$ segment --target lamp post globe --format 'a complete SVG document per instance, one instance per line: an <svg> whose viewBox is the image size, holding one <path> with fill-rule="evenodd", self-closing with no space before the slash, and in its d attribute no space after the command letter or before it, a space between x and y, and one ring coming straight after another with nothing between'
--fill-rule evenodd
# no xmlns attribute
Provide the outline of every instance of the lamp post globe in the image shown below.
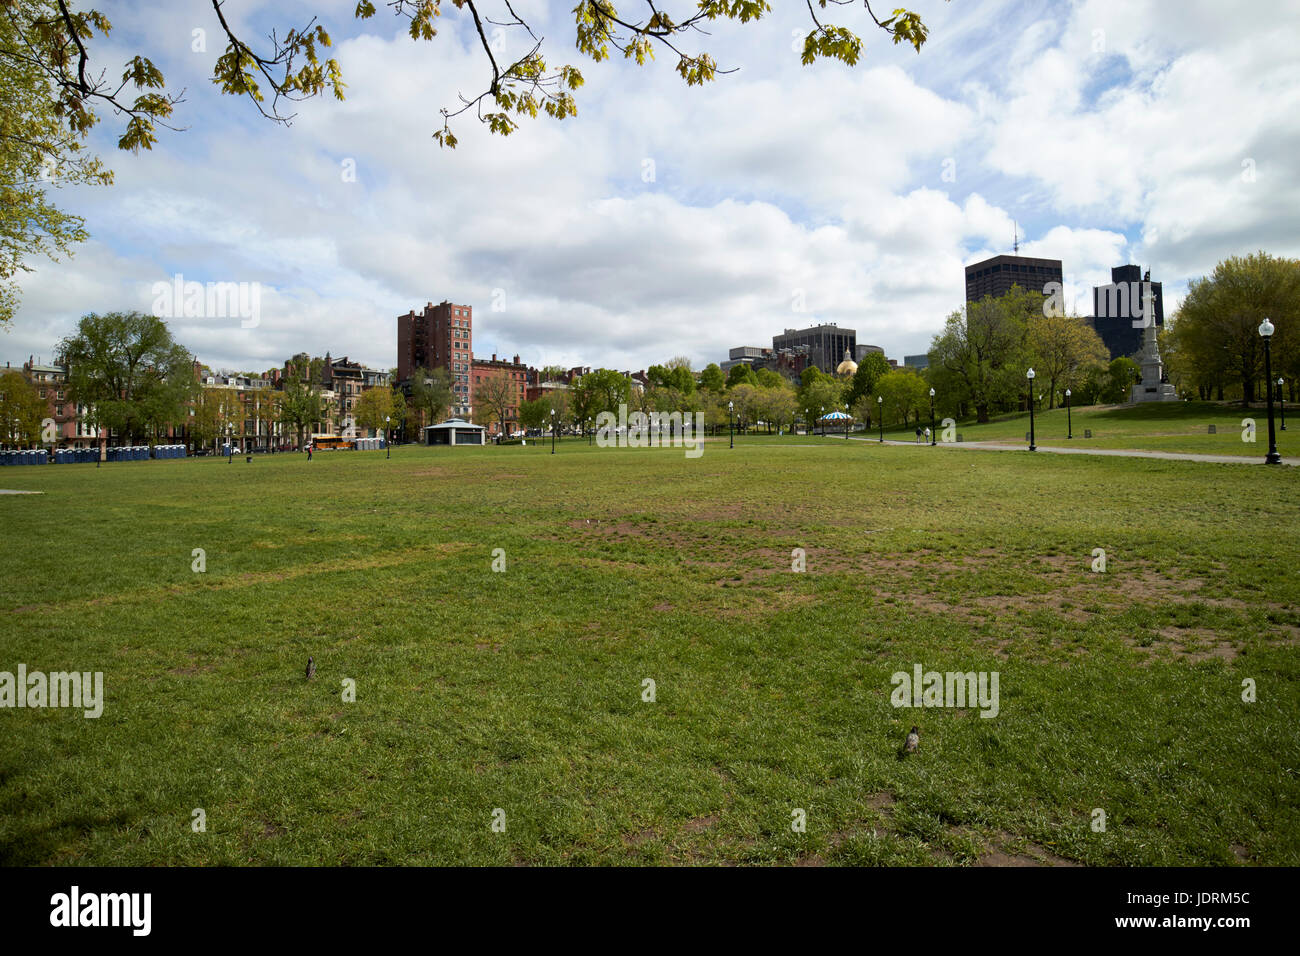
<svg viewBox="0 0 1300 956"><path fill-rule="evenodd" d="M1036 451L1034 420L1034 395L1033 384L1036 374L1032 367L1027 370L1026 376L1029 382L1029 396L1030 426L1031 424L1029 451Z"/></svg>
<svg viewBox="0 0 1300 956"><path fill-rule="evenodd" d="M934 401L936 394L935 390L932 386L929 390L930 406L931 445L935 447L937 440L937 434L935 428L935 414Z"/></svg>
<svg viewBox="0 0 1300 956"><path fill-rule="evenodd" d="M1269 435L1269 449L1265 460L1265 464L1281 464L1281 457L1277 449L1274 419L1274 408L1271 366L1271 338L1275 330L1274 326L1266 316L1257 330L1264 341L1265 373Z"/></svg>

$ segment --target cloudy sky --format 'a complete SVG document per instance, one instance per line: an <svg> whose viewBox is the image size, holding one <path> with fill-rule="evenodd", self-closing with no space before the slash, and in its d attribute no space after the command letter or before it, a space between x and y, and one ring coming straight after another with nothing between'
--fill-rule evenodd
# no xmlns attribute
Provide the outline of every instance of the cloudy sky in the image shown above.
<svg viewBox="0 0 1300 956"><path fill-rule="evenodd" d="M465 16L448 3L433 42L413 43L386 6L363 24L351 19L355 0L226 0L226 16L250 39L318 17L331 29L348 96L303 104L289 129L267 122L246 101L218 95L209 78L221 45L211 6L202 0L168 4L99 3L115 27L109 42L95 46L96 65L116 72L131 52L150 54L185 101L177 110L184 133L163 132L154 151L136 157L112 149L121 126L106 116L95 141L117 173L112 188L62 190L59 204L85 217L92 238L67 262L32 261L17 319L0 337L0 360L46 357L85 312L153 308L155 282L257 282L261 297L256 327L234 315L169 319L177 339L212 367L262 371L298 351L349 357L379 368L396 365L396 315L446 299L475 306L475 354L520 354L525 363L639 368L681 354L700 368L737 345L770 345L773 333L824 321L847 326L894 357L925 351L947 314L963 304L963 265L1011 249L1015 220L1022 254L1063 259L1068 306L1091 315L1090 286L1109 281L1110 267L1135 261L1164 283L1168 309L1223 257L1258 250L1299 257L1300 14L1289 0L1253 0L1245 17L1220 0L914 1L932 33L921 53L891 44L855 4L833 11L864 38L864 57L855 69L830 60L803 68L797 50L810 21L804 3L776 0L771 17L747 26L720 25L693 42L736 71L703 88L686 88L666 50L646 68L581 61L573 48L572 1L515 0L514 6L545 39L549 64L574 63L587 77L576 119L527 121L509 138L492 137L468 115L454 127L461 146L441 151L430 135L441 125L440 109L486 86L488 67ZM523 37L509 32L505 47L518 55Z"/></svg>

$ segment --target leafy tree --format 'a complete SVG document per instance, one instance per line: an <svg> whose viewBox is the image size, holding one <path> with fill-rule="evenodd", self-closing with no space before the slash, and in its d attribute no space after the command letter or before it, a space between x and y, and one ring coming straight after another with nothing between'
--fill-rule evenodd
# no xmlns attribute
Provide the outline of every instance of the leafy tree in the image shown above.
<svg viewBox="0 0 1300 956"><path fill-rule="evenodd" d="M10 370L0 376L0 443L13 446L35 445L40 441L41 425L48 404L40 398L35 388L18 371Z"/></svg>
<svg viewBox="0 0 1300 956"><path fill-rule="evenodd" d="M978 422L989 422L991 406L1011 400L1023 390L1023 376L1028 360L1026 341L1031 317L1042 315L1042 296L1013 286L1007 294L996 298L989 296L949 315L943 332L935 336L929 354L930 365L944 370L961 383L964 396L975 407Z"/></svg>
<svg viewBox="0 0 1300 956"><path fill-rule="evenodd" d="M268 445L275 444L274 426L280 417L279 401L281 397L279 393L269 388L258 388L251 391L248 396L249 400L249 410L257 428L258 435L265 434Z"/></svg>
<svg viewBox="0 0 1300 956"><path fill-rule="evenodd" d="M728 399L725 393L706 391L700 396L700 411L705 415L705 428L717 434L728 425L728 412L727 405Z"/></svg>
<svg viewBox="0 0 1300 956"><path fill-rule="evenodd" d="M759 418L761 413L760 399L761 391L757 386L745 382L732 388L728 394L728 399L734 406L734 413L738 428L742 431Z"/></svg>
<svg viewBox="0 0 1300 956"><path fill-rule="evenodd" d="M356 423L361 428L383 433L389 429L399 427L404 403L400 399L390 388L380 386L366 389L356 401L353 412Z"/></svg>
<svg viewBox="0 0 1300 956"><path fill-rule="evenodd" d="M575 379L571 386L571 390L574 394L575 410L580 409L583 417L595 418L599 413L607 411L617 415L620 404L628 404L631 388L630 379L621 373L606 369L597 369Z"/></svg>
<svg viewBox="0 0 1300 956"><path fill-rule="evenodd" d="M1088 368L1105 366L1110 355L1095 330L1079 316L1071 316L1054 313L1036 317L1029 324L1029 343L1036 372L1048 387L1048 408L1054 407L1058 384L1061 389L1078 385Z"/></svg>
<svg viewBox="0 0 1300 956"><path fill-rule="evenodd" d="M325 405L323 397L319 389L312 380L295 373L285 381L280 404L281 422L295 429L299 449L305 445L305 430L324 419Z"/></svg>
<svg viewBox="0 0 1300 956"><path fill-rule="evenodd" d="M448 410L455 402L451 374L444 366L433 369L421 368L414 371L410 383L410 404L419 416L419 426L438 423L443 420Z"/></svg>
<svg viewBox="0 0 1300 956"><path fill-rule="evenodd" d="M726 387L731 388L741 384L746 384L757 387L758 380L753 368L747 363L741 363L731 367L728 371L726 378Z"/></svg>
<svg viewBox="0 0 1300 956"><path fill-rule="evenodd" d="M1102 401L1111 404L1123 403L1128 402L1132 387L1140 377L1140 369L1136 362L1124 355L1111 361L1108 366L1107 383L1101 397Z"/></svg>
<svg viewBox="0 0 1300 956"><path fill-rule="evenodd" d="M526 401L519 406L519 422L525 429L544 429L549 419L550 404L544 396L533 400Z"/></svg>
<svg viewBox="0 0 1300 956"><path fill-rule="evenodd" d="M881 377L877 383L876 396L884 398L883 411L886 421L900 421L905 427L915 421L918 425L924 412L928 415L929 401L927 381L911 369L893 369Z"/></svg>
<svg viewBox="0 0 1300 956"><path fill-rule="evenodd" d="M756 376L758 386L765 389L781 387L786 381L780 374L770 369L757 369Z"/></svg>
<svg viewBox="0 0 1300 956"><path fill-rule="evenodd" d="M209 387L201 387L191 409L192 413L189 419L189 434L194 447L198 447L215 442L226 435L226 426L241 417L239 405L233 390L225 388Z"/></svg>
<svg viewBox="0 0 1300 956"><path fill-rule="evenodd" d="M488 374L475 384L474 394L476 423L490 425L495 421L498 425L498 439L505 436L510 422L516 419L519 400L518 383L510 378L509 374L502 369Z"/></svg>
<svg viewBox="0 0 1300 956"><path fill-rule="evenodd" d="M711 363L701 372L699 384L700 388L716 393L720 393L726 389L726 379L717 363Z"/></svg>
<svg viewBox="0 0 1300 956"><path fill-rule="evenodd" d="M1276 370L1294 378L1300 367L1300 260L1276 258L1261 251L1245 257L1231 257L1219 263L1211 275L1192 281L1174 322L1183 368L1192 370L1195 383L1203 387L1220 376L1236 378L1241 384L1243 405L1255 398L1257 381L1263 373L1263 343L1257 328L1265 316L1271 319L1277 329L1271 346Z"/></svg>
<svg viewBox="0 0 1300 956"><path fill-rule="evenodd" d="M82 151L88 128L53 84L39 56L29 52L33 35L42 32L41 21L50 17L54 4L23 0L6 0L0 11L0 327L10 322L19 295L13 277L29 268L23 262L32 256L70 254L72 246L88 237L81 217L62 212L50 200L50 188L71 185L107 185L113 178L98 159Z"/></svg>
<svg viewBox="0 0 1300 956"><path fill-rule="evenodd" d="M166 425L187 420L187 405L198 389L190 353L174 341L165 323L156 316L132 313L87 314L79 321L77 333L62 340L59 347L61 361L68 367L68 390L72 400L87 407L87 422L102 429L110 429L130 439L140 438Z"/></svg>
<svg viewBox="0 0 1300 956"><path fill-rule="evenodd" d="M569 370L561 366L553 365L546 365L541 370L541 381L546 382L564 382Z"/></svg>
<svg viewBox="0 0 1300 956"><path fill-rule="evenodd" d="M815 425L825 415L839 409L842 403L842 385L830 376L819 375L798 391L798 404L805 421L810 425Z"/></svg>
<svg viewBox="0 0 1300 956"><path fill-rule="evenodd" d="M801 372L800 379L800 387L804 388L821 379L826 377L816 365L809 365Z"/></svg>
<svg viewBox="0 0 1300 956"><path fill-rule="evenodd" d="M857 407L862 398L872 395L880 378L890 371L889 363L882 353L871 351L865 355L852 379L846 395L846 402L852 407Z"/></svg>
<svg viewBox="0 0 1300 956"><path fill-rule="evenodd" d="M695 391L695 381L687 360L678 356L667 365L653 365L647 371L647 375L653 387L674 390L684 395L689 395Z"/></svg>
<svg viewBox="0 0 1300 956"><path fill-rule="evenodd" d="M784 379L777 374L778 384L760 388L757 403L757 411L759 416L768 423L769 432L774 429L779 433L788 429L798 411L798 404L795 389Z"/></svg>

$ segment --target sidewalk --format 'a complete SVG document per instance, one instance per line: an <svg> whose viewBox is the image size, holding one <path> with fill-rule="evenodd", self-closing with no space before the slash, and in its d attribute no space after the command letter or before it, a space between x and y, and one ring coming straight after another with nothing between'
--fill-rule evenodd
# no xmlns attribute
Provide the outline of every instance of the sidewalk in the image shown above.
<svg viewBox="0 0 1300 956"><path fill-rule="evenodd" d="M1258 456L1236 456L1115 449L1099 449L1037 445L1036 452L1065 454L1143 458L1229 464L1263 464L1265 451L1261 450ZM938 442L936 447L1002 451L1028 451L1027 444L1011 444L975 441L971 442ZM912 441L887 439L883 444L915 447L918 443ZM851 436L853 440L879 444L879 439ZM1292 465L1296 463L1284 459L1282 465Z"/></svg>

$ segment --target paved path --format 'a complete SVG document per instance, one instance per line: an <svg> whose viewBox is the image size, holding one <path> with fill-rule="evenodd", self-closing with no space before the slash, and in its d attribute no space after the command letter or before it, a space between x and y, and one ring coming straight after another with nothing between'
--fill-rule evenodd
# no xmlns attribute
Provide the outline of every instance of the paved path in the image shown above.
<svg viewBox="0 0 1300 956"><path fill-rule="evenodd" d="M4 489L0 489L0 495L11 495L34 494L41 494L44 492L36 491L10 490Z"/></svg>
<svg viewBox="0 0 1300 956"><path fill-rule="evenodd" d="M1258 456L1236 456L1116 449L1104 449L1037 445L1037 452L1083 455L1125 457L1231 464L1263 464L1265 451L1261 450ZM936 447L978 450L1013 451L1027 451L1027 445L974 441L970 442L939 442ZM906 446L919 444L913 441L887 440L883 444ZM879 444L878 439L853 436L852 440ZM1284 459L1283 464L1294 466L1295 462Z"/></svg>

